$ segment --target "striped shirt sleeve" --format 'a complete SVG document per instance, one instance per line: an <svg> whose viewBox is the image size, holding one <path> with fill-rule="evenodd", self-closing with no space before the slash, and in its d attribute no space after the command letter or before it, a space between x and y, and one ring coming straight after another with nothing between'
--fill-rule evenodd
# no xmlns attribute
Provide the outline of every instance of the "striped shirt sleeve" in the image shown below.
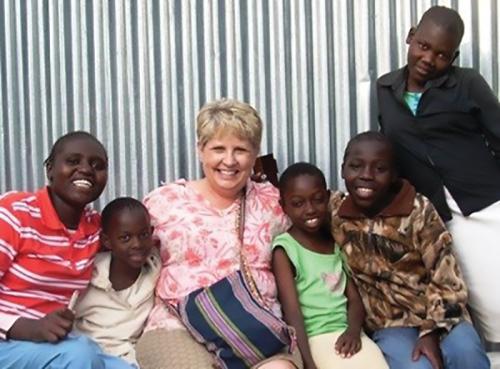
<svg viewBox="0 0 500 369"><path fill-rule="evenodd" d="M3 196L0 200L0 285L4 274L9 269L17 255L19 244L19 236L20 224L19 220L15 215L10 205L9 196ZM18 315L0 311L0 339L5 339L8 331L19 317ZM0 304L2 304L2 300L0 300Z"/></svg>

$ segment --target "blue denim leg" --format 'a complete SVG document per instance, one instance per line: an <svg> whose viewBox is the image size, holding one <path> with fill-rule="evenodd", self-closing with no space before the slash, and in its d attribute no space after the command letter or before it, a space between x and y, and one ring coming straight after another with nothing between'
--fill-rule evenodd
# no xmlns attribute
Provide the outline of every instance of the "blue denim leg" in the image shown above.
<svg viewBox="0 0 500 369"><path fill-rule="evenodd" d="M470 323L466 322L462 322L453 328L443 339L441 343L441 348L443 359L445 369L489 369L490 365L489 360L483 348L477 333ZM414 328L387 328L375 332L372 339L379 345L391 369L432 369L431 364L425 356L421 356L419 360L415 362L411 359L412 352L418 339L418 329Z"/></svg>
<svg viewBox="0 0 500 369"><path fill-rule="evenodd" d="M423 355L416 361L412 361L412 353L418 338L419 331L416 328L406 327L387 328L376 331L372 337L375 343L379 346L385 357L390 369L433 369L428 359Z"/></svg>
<svg viewBox="0 0 500 369"><path fill-rule="evenodd" d="M442 354L446 369L461 369L465 368L484 369L490 369L490 363L488 358L482 345L479 337L473 326L467 322L462 322L453 328L443 340L441 346Z"/></svg>
<svg viewBox="0 0 500 369"><path fill-rule="evenodd" d="M85 336L68 336L67 338L55 344L49 343L39 343L35 342L14 340L0 341L0 361L2 369L30 369L34 368L41 369L130 369L134 367L118 358L103 354L101 350L97 344Z"/></svg>
<svg viewBox="0 0 500 369"><path fill-rule="evenodd" d="M104 369L138 369L138 367L129 363L118 357L100 352L99 356L104 365Z"/></svg>

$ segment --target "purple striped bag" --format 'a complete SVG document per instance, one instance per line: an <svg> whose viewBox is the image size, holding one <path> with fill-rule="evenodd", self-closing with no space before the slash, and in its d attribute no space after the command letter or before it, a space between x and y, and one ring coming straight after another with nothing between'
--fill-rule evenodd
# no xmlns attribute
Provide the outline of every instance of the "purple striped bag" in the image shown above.
<svg viewBox="0 0 500 369"><path fill-rule="evenodd" d="M266 308L253 295L242 272L238 271L217 282L209 287L197 290L188 295L178 306L178 311L182 321L188 330L197 341L205 345L209 351L215 354L217 361L221 368L236 369L243 369L248 368L288 348L291 353L290 347L293 340L294 332L292 328Z"/></svg>
<svg viewBox="0 0 500 369"><path fill-rule="evenodd" d="M233 273L208 287L199 289L191 293L180 302L176 310L181 320L193 337L215 355L217 362L222 369L247 369L272 356L287 349L291 354L295 340L295 334L294 329L272 313L265 303L258 290L249 268L246 263L242 253L240 253L241 270ZM237 224L241 249L243 245L243 237L245 210L245 196L241 201Z"/></svg>

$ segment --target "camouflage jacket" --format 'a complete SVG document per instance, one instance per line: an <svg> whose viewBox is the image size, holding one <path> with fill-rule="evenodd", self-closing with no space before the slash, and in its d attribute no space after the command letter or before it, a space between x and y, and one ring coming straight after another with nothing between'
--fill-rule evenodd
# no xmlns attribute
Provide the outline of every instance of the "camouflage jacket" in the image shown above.
<svg viewBox="0 0 500 369"><path fill-rule="evenodd" d="M407 181L403 181L403 186L392 202L374 218L367 218L359 211L349 197L339 192L333 192L329 203L332 214L332 234L345 253L354 278L357 283L366 311L366 325L369 330L375 330L387 327L419 327L421 336L440 327L448 330L464 319L470 320L466 310L467 290L451 246L451 236L434 208L427 198L415 193L415 189Z"/></svg>

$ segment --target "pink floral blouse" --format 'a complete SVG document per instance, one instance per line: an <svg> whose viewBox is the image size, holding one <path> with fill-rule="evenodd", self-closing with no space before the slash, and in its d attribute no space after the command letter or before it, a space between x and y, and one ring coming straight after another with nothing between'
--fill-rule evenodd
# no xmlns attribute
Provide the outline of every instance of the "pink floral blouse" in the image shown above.
<svg viewBox="0 0 500 369"><path fill-rule="evenodd" d="M160 242L160 250L163 266L156 290L157 297L155 305L150 315L145 330L159 329L176 329L182 326L178 319L167 310L163 301L176 304L178 300L196 289L210 285L240 268L240 254L237 227L239 200L227 208L222 210L215 208L194 189L187 186L185 179L162 186L152 192L143 200L151 215L155 236ZM281 315L274 278L271 269L271 244L273 237L289 229L289 222L278 203L279 195L278 190L268 183L259 184L249 180L247 186L244 241L243 252L260 292L267 304L276 314Z"/></svg>

